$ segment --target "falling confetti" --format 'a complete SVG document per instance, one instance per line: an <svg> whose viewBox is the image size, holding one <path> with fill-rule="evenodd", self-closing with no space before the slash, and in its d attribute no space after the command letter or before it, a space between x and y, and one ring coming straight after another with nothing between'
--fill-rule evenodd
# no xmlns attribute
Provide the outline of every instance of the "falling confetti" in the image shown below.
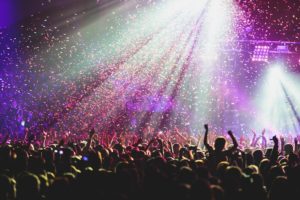
<svg viewBox="0 0 300 200"><path fill-rule="evenodd" d="M300 41L300 5L295 1L274 1L270 0L234 1L221 0L215 1L178 0L150 1L99 1L83 1L77 6L66 4L56 5L54 1L47 0L42 2L38 10L10 26L0 29L0 47L1 67L0 71L1 115L2 127L10 126L13 131L20 131L19 126L24 125L36 130L53 128L57 130L66 130L78 133L84 132L90 125L102 130L129 128L137 131L148 123L160 129L175 126L188 129L193 134L208 121L221 132L230 127L242 133L249 132L244 125L251 126L256 120L258 111L255 104L261 80L264 78L265 64L254 63L251 59L251 52L254 48L253 44L241 41L263 40L280 41ZM296 64L290 64L292 68L299 68L298 57ZM295 45L292 50L299 53L299 46Z"/></svg>

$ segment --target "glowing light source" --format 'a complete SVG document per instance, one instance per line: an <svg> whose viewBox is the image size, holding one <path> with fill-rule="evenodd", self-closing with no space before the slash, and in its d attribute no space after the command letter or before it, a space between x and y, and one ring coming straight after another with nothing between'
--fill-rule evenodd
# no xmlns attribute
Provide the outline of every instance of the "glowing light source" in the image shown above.
<svg viewBox="0 0 300 200"><path fill-rule="evenodd" d="M277 52L280 53L289 53L289 49L288 46L284 45L278 45L276 48Z"/></svg>
<svg viewBox="0 0 300 200"><path fill-rule="evenodd" d="M297 107L299 100L299 75L296 76L287 69L286 66L281 63L274 63L267 68L265 75L262 79L260 91L258 91L257 100L257 107L259 111L257 114L255 125L259 124L263 128L267 128L267 133L270 137L275 134L294 134L298 132L300 128L299 124L300 120L299 114L299 108Z"/></svg>
<svg viewBox="0 0 300 200"><path fill-rule="evenodd" d="M257 47L256 45L253 53L252 60L252 61L256 61L261 62L261 61L266 62L268 61L268 56L270 47L268 46L261 45L257 45Z"/></svg>
<svg viewBox="0 0 300 200"><path fill-rule="evenodd" d="M277 64L276 64L272 66L271 65L270 73L271 77L276 78L281 78L283 73L283 70L281 65Z"/></svg>
<svg viewBox="0 0 300 200"><path fill-rule="evenodd" d="M23 126L25 126L25 121L21 121L21 126L25 127Z"/></svg>

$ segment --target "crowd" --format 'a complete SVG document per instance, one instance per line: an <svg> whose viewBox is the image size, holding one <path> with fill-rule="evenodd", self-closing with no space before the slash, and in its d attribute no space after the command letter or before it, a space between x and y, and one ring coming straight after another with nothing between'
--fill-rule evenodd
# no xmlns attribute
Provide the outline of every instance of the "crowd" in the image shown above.
<svg viewBox="0 0 300 200"><path fill-rule="evenodd" d="M213 200L230 200L251 199L264 200L291 199L300 195L298 184L300 177L300 172L298 146L298 139L294 138L294 144L288 143L281 137L274 136L268 145L263 133L258 138L254 132L252 141L240 146L243 139L237 140L232 132L228 131L228 136L211 136L208 125L204 125L205 132L202 137L197 138L189 137L176 129L173 131L155 132L150 128L146 128L143 135L138 136L133 133L116 133L108 134L98 133L92 128L89 133L77 136L67 132L62 135L44 132L38 137L27 131L23 139L7 135L3 136L0 151L0 200L37 200L44 199L48 200L69 199L171 199L190 200L194 199Z"/></svg>
<svg viewBox="0 0 300 200"><path fill-rule="evenodd" d="M241 94L252 94L257 85L255 80L260 78L254 65L250 64L248 56L250 44L245 43L245 47L238 45L235 49L242 49L241 53L219 55L224 58L223 67L218 67L218 73L212 72L216 79L210 92L214 98L206 98L207 85L198 83L200 73L195 73L193 64L189 67L186 60L191 58L196 65L199 59L184 53L191 45L179 33L186 33L193 30L185 27L184 23L177 23L177 16L170 16L172 23L164 23L168 19L159 20L160 14L154 17L156 12L153 6L161 6L157 1L133 1L129 4L114 5L117 1L87 0L75 3L48 0L36 5L32 2L20 7L29 8L31 14L23 19L21 11L18 23L6 28L0 27L0 179L0 200L30 200L89 199L130 199L231 200L252 199L263 200L292 199L300 196L300 191L297 187L300 175L298 143L300 137L294 138L285 134L268 139L263 130L260 135L253 131L250 137L241 135L238 139L230 130L227 134L221 135L205 125L205 133L195 137L181 130L164 130L160 132L148 127L138 134L130 131L118 132L92 129L84 134L90 123L96 128L108 129L116 124L121 130L128 119L128 115L138 118L140 113L146 112L145 122L150 118L156 118L151 113L165 112L174 101L163 100L161 93L170 93L180 100L180 104L171 106L180 108L178 119L185 121L196 108L212 108L219 121L223 120L217 108L238 105L247 105L247 95L241 97L240 103L229 102L223 106L218 105L225 99L223 88L218 86L224 79L224 88L248 88L230 96L237 97ZM256 0L246 1L238 0L233 10L240 13L230 13L238 18L233 32L237 39L243 41L260 39L265 40L298 41L300 37L299 24L300 3L294 0ZM176 31L166 41L165 32L160 26ZM152 108L141 111L133 107L145 104ZM161 32L151 39L147 33L155 33L156 29ZM104 11L101 20L97 20L99 9ZM63 131L41 130L49 127ZM143 2L149 3L150 9L146 9ZM291 51L299 52L296 47L291 47ZM189 40L199 34L190 34ZM8 130L1 135L4 126ZM238 69L233 68L233 59ZM26 129L33 126L34 131ZM177 88L172 92L168 91L172 88ZM194 49L201 49L201 45Z"/></svg>

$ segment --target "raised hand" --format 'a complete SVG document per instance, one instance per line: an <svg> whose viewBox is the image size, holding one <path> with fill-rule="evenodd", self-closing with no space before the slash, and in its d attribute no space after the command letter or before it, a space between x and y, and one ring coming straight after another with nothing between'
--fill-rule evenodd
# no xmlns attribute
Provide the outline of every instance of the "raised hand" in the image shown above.
<svg viewBox="0 0 300 200"><path fill-rule="evenodd" d="M296 136L294 139L294 146L295 144L294 152L297 153L298 153L298 140Z"/></svg>
<svg viewBox="0 0 300 200"><path fill-rule="evenodd" d="M251 131L252 132L255 137L256 135L256 133L252 128Z"/></svg>
<svg viewBox="0 0 300 200"><path fill-rule="evenodd" d="M205 131L206 130L208 130L208 124L204 124Z"/></svg>
<svg viewBox="0 0 300 200"><path fill-rule="evenodd" d="M43 131L41 135L42 140L45 140L46 139L48 135L47 132Z"/></svg>
<svg viewBox="0 0 300 200"><path fill-rule="evenodd" d="M233 145L232 150L233 150L237 149L238 145L236 138L234 136L232 131L230 130L229 129L228 134L232 140L233 141Z"/></svg>
<svg viewBox="0 0 300 200"><path fill-rule="evenodd" d="M176 126L174 129L175 133L177 133L178 135L179 131L179 130Z"/></svg>
<svg viewBox="0 0 300 200"><path fill-rule="evenodd" d="M277 135L273 136L272 140L273 140L275 144L278 144L278 138L275 136Z"/></svg>
<svg viewBox="0 0 300 200"><path fill-rule="evenodd" d="M284 143L285 141L284 137L282 136L280 136L280 139L281 143Z"/></svg>
<svg viewBox="0 0 300 200"><path fill-rule="evenodd" d="M95 130L96 129L92 128L89 133L90 138L92 138L95 134Z"/></svg>

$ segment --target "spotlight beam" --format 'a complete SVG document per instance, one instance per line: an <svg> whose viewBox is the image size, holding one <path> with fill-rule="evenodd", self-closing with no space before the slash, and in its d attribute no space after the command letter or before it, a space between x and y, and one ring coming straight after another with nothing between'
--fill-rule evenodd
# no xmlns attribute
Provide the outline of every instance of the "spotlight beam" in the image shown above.
<svg viewBox="0 0 300 200"><path fill-rule="evenodd" d="M179 62L181 60L182 56L183 53L188 44L193 33L193 31L192 29L184 43L182 50L181 48L180 56L178 56L175 63L174 63L172 68L168 76L169 77L166 77L164 82L163 83L161 88L158 92L158 96L161 96L166 89L168 85L168 83L172 76L175 72ZM169 49L162 57L160 60L159 65L162 67L157 67L153 74L155 75L158 74L160 68L163 67L166 61L168 56L170 56L170 54L178 44L178 41L181 41L185 34L183 34L187 31L184 29L183 29L178 38L173 42L171 47ZM139 126L138 131L142 131L141 128L143 127L150 121L153 114L153 112L147 112L142 118ZM149 77L146 82L146 86L148 86L149 85L152 78L153 77ZM197 25L198 21L197 21L195 25Z"/></svg>
<svg viewBox="0 0 300 200"><path fill-rule="evenodd" d="M170 97L170 101L172 104L163 114L161 122L159 126L160 129L169 125L170 116L172 112L173 108L173 106L172 106L175 99L178 94L186 73L190 65L191 60L195 49L198 42L198 36L200 32L201 29L197 26L196 27L191 33L196 32L196 33L193 40L192 45L185 60L180 73L177 81L172 92ZM201 15L196 23L199 24L201 19Z"/></svg>
<svg viewBox="0 0 300 200"><path fill-rule="evenodd" d="M51 127L55 125L58 121L66 115L72 110L85 98L89 96L103 83L111 76L119 70L129 59L133 57L152 41L153 39L157 35L165 29L169 27L168 26L164 24L164 25L160 27L154 32L149 36L145 38L132 50L127 53L114 64L109 68L105 70L101 74L97 73L95 74L99 74L91 81L84 84L89 86L88 88L84 88L81 92L80 90L78 95L72 95L77 97L75 101L72 102L75 102L70 105L69 103L67 108L65 105L62 109L58 118L53 118L50 120L40 119L36 119L43 125L46 121L47 123L46 127ZM174 20L179 16L176 16L176 17L170 20L169 20L167 24L171 24L169 23ZM103 67L103 65L99 65L99 66L94 68L97 69Z"/></svg>
<svg viewBox="0 0 300 200"><path fill-rule="evenodd" d="M295 117L297 121L299 126L300 126L300 117L298 113L295 108L294 104L288 94L287 91L282 82L280 82L281 87L284 93L285 97L287 100L290 106Z"/></svg>

